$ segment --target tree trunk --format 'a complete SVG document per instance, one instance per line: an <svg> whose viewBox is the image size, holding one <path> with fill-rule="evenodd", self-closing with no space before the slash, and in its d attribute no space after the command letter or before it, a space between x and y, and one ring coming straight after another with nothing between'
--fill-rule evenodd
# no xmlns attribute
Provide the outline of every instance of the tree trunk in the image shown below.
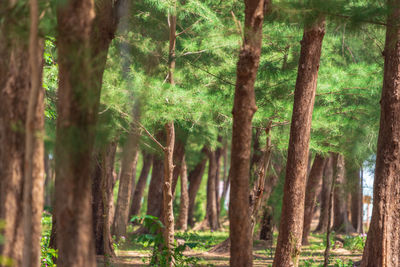
<svg viewBox="0 0 400 267"><path fill-rule="evenodd" d="M152 172L151 177L148 193L147 210L146 214L149 215L154 216L161 219L161 217L163 194L162 188L163 180L163 171L164 165L163 160L159 155L154 155L153 160Z"/></svg>
<svg viewBox="0 0 400 267"><path fill-rule="evenodd" d="M206 166L207 160L205 157L202 161L197 164L193 170L189 172L188 178L189 184L189 198L188 219L188 225L192 227L194 226L194 216L195 202L196 198Z"/></svg>
<svg viewBox="0 0 400 267"><path fill-rule="evenodd" d="M362 233L362 188L360 176L360 170L359 168L355 168L353 167L351 171L352 172L348 172L348 177L349 179L351 175L352 184L351 182L351 222L354 228L357 233Z"/></svg>
<svg viewBox="0 0 400 267"><path fill-rule="evenodd" d="M254 85L257 73L261 51L262 35L262 27L265 9L269 8L269 1L259 0L245 0L245 14L244 37L237 65L237 76L234 99L233 114L232 144L231 157L231 184L229 210L230 232L231 247L230 248L230 266L252 266L252 246L251 225L249 205L249 182L252 130L252 119L254 114L257 109L255 101Z"/></svg>
<svg viewBox="0 0 400 267"><path fill-rule="evenodd" d="M163 232L164 242L166 247L168 251L168 266L173 266L173 260L171 255L174 243L174 225L173 202L172 188L173 164L173 156L175 136L174 127L173 121L165 125L166 135L166 144L164 154L164 172L163 195L163 221L164 225Z"/></svg>
<svg viewBox="0 0 400 267"><path fill-rule="evenodd" d="M337 168L335 180L334 195L334 204L333 209L334 213L333 222L333 230L339 233L347 233L354 232L354 229L348 219L347 204L347 195L345 191L345 172L344 159L343 155L338 154L337 163Z"/></svg>
<svg viewBox="0 0 400 267"><path fill-rule="evenodd" d="M117 142L112 142L108 145L99 151L95 160L95 164L93 173L92 190L93 226L95 241L95 247L96 255L114 256L110 228L110 199L113 193L113 180L114 164Z"/></svg>
<svg viewBox="0 0 400 267"><path fill-rule="evenodd" d="M141 208L143 195L146 185L148 176L149 174L153 159L153 155L143 152L142 151L143 157L143 165L137 184L134 192L131 206L130 210L129 217L135 216L139 214Z"/></svg>
<svg viewBox="0 0 400 267"><path fill-rule="evenodd" d="M322 177L325 163L325 159L321 154L316 154L309 176L308 180L307 180L305 197L304 212L303 232L302 237L302 245L307 245L309 244L308 240L308 236L310 232L312 219L313 218L318 186Z"/></svg>
<svg viewBox="0 0 400 267"><path fill-rule="evenodd" d="M299 63L298 74L295 88L293 109L288 152L281 219L277 246L273 266L298 266L298 262L300 254L303 228L305 189L309 151L309 144L312 114L314 103L322 44L322 42L325 32L325 20L320 18L312 25L306 26L301 43L301 49Z"/></svg>
<svg viewBox="0 0 400 267"><path fill-rule="evenodd" d="M130 201L133 180L133 173L136 172L136 168L139 151L139 130L135 125L137 124L133 123L131 125L131 131L125 144L123 148L122 156L121 173L117 202L115 210L114 220L113 225L113 235L115 235L117 240L122 236L126 236L126 230L128 223L129 219L129 215ZM139 116L139 112L136 107L134 113L134 120L137 120Z"/></svg>
<svg viewBox="0 0 400 267"><path fill-rule="evenodd" d="M93 86L94 74L90 57L90 36L94 14L94 5L92 0L77 1L70 0L58 8L58 52L59 74L58 109L57 129L55 150L56 154L56 193L55 212L57 223L57 246L59 253L57 266L96 266L93 237L91 201L91 164L100 92L100 86Z"/></svg>
<svg viewBox="0 0 400 267"><path fill-rule="evenodd" d="M217 208L216 191L215 193L216 188L215 184L216 180L215 176L217 167L216 164L216 152L214 151L208 150L209 163L208 172L207 191L206 216L210 229L214 231L218 229L219 228L217 214Z"/></svg>
<svg viewBox="0 0 400 267"><path fill-rule="evenodd" d="M53 192L54 182L53 176L53 172L50 159L49 154L45 152L44 161L45 176L44 193L44 207L47 208L52 209L53 207L54 196Z"/></svg>
<svg viewBox="0 0 400 267"><path fill-rule="evenodd" d="M185 152L185 144L180 140L176 140L174 148L174 154L173 152L174 157L173 161L174 163L174 167L172 185L172 194L175 195L175 192L177 183L179 176L181 173L181 166L182 162Z"/></svg>
<svg viewBox="0 0 400 267"><path fill-rule="evenodd" d="M331 186L333 177L333 161L332 156L329 156L326 160L325 167L324 165L323 181L321 194L321 198L320 213L319 222L315 231L316 232L325 232L327 228L328 224L328 220L329 214L328 215L329 203L330 190Z"/></svg>
<svg viewBox="0 0 400 267"><path fill-rule="evenodd" d="M254 184L253 189L250 195L251 222L251 235L253 235L255 226L256 226L256 222L258 215L259 208L263 199L264 201L263 195L265 186L266 178L266 174L269 168L271 156L271 141L269 135L271 125L270 123L266 130L266 136L267 138L265 150L261 156L258 162L257 167L255 174L256 179Z"/></svg>
<svg viewBox="0 0 400 267"><path fill-rule="evenodd" d="M218 147L215 152L215 162L216 166L215 175L215 194L217 214L217 220L218 228L220 225L219 221L220 211L220 168L221 164L220 164L223 151L222 147ZM221 143L222 141L222 137L220 136L218 136L218 142Z"/></svg>
<svg viewBox="0 0 400 267"><path fill-rule="evenodd" d="M400 148L399 144L400 134L400 100L399 96L400 88L399 74L400 56L400 26L398 22L400 19L400 1L388 0L389 11L388 15L384 56L385 57L383 86L381 100L381 108L380 127L379 131L374 184L373 207L371 222L365 247L361 266L388 266L393 267L400 266L400 242L399 238L400 234L400 186Z"/></svg>
<svg viewBox="0 0 400 267"><path fill-rule="evenodd" d="M179 214L178 225L179 229L185 231L187 230L188 214L189 198L187 181L188 183L187 174L187 169L185 157L183 157L182 161L180 178L181 176L181 192L180 205Z"/></svg>
<svg viewBox="0 0 400 267"><path fill-rule="evenodd" d="M43 53L43 46L39 40L38 35L39 13L39 8L37 0L29 0L30 10L30 25L29 44L30 88L25 129L25 153L24 174L23 197L24 243L22 266L40 267L40 261L41 249L40 245L41 233L41 221L43 209L44 175L44 145L43 141L44 129L44 91L42 87Z"/></svg>
<svg viewBox="0 0 400 267"><path fill-rule="evenodd" d="M36 49L20 36L21 32L28 29L29 21L29 15L26 19L26 28L22 29L15 28L15 22L10 22L9 19L17 19L7 15L8 13L13 14L16 7L12 1L4 1L0 6L0 12L3 13L0 29L0 95L1 102L0 112L0 220L6 223L0 234L4 239L4 243L0 244L0 257L12 260L15 266L21 266L25 256L30 260L33 266L38 266L38 257L40 257L40 223L42 212L44 174L43 157L43 145L42 134L44 123L44 109L43 92L40 88L41 84L42 66L38 57L44 51L34 39ZM36 62L35 70L30 68L27 60L31 55ZM29 78L35 80L33 85ZM28 190L24 196L24 188ZM28 104L31 111L28 114ZM29 214L25 208L30 208ZM31 31L36 31L32 26Z"/></svg>

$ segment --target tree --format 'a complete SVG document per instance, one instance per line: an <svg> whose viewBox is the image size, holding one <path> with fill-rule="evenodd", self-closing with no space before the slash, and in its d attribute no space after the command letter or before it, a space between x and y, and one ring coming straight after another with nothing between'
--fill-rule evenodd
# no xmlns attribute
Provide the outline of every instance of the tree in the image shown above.
<svg viewBox="0 0 400 267"><path fill-rule="evenodd" d="M216 155L216 151L208 149L207 153L209 160L208 170L207 191L206 216L206 219L211 230L215 231L219 228L218 215L217 209L216 188L216 176L217 168Z"/></svg>
<svg viewBox="0 0 400 267"><path fill-rule="evenodd" d="M309 176L307 180L305 197L304 210L304 217L302 239L302 245L308 245L308 236L310 232L312 218L313 218L317 195L317 188L322 178L324 168L325 164L325 159L321 154L316 154Z"/></svg>
<svg viewBox="0 0 400 267"><path fill-rule="evenodd" d="M400 152L398 142L400 134L400 100L398 96L400 88L399 77L400 51L400 27L398 23L400 16L400 2L389 0L387 3L389 13L387 18L385 48L383 53L384 57L384 74L381 101L381 115L376 160L376 164L374 184L373 207L371 222L363 255L361 266L400 266L400 243L398 239L400 226L400 219L399 212L400 208L399 195L399 187L400 169L398 157Z"/></svg>
<svg viewBox="0 0 400 267"><path fill-rule="evenodd" d="M133 216L138 215L142 204L142 199L147 180L149 174L153 159L152 155L143 151L142 150L143 158L143 164L141 172L134 192L131 206L129 214L129 217Z"/></svg>
<svg viewBox="0 0 400 267"><path fill-rule="evenodd" d="M312 114L316 90L319 65L323 38L325 34L325 20L322 18L317 18L312 24L306 25L301 43L301 48L298 71L294 95L294 100L287 160L285 181L281 220L277 246L273 266L297 266L301 248L301 240L303 228L305 188L307 169Z"/></svg>
<svg viewBox="0 0 400 267"><path fill-rule="evenodd" d="M254 85L257 73L261 51L262 35L262 27L265 10L269 8L269 2L264 2L264 0L245 0L245 7L244 39L239 54L239 59L237 65L237 75L233 108L233 118L231 160L231 184L229 209L230 231L230 266L252 266L252 241L249 202L249 185L250 159L252 132L252 118L257 109L255 101Z"/></svg>
<svg viewBox="0 0 400 267"><path fill-rule="evenodd" d="M330 155L326 160L325 166L324 167L323 180L321 192L321 196L320 213L319 221L317 227L315 231L318 232L325 232L328 226L328 217L330 190L331 186L333 177L333 173L332 156Z"/></svg>
<svg viewBox="0 0 400 267"><path fill-rule="evenodd" d="M332 228L337 232L342 233L347 233L354 232L354 229L348 219L348 215L346 201L346 192L345 188L344 188L346 184L345 179L345 163L343 155L339 154L337 158L336 175L335 179L334 196L334 203L333 207L334 213L333 220L333 224Z"/></svg>
<svg viewBox="0 0 400 267"><path fill-rule="evenodd" d="M179 229L186 231L187 229L188 215L189 197L188 193L187 176L187 169L185 157L183 157L181 165L181 175L180 173L181 181L181 193L180 204L178 224Z"/></svg>
<svg viewBox="0 0 400 267"><path fill-rule="evenodd" d="M20 267L28 259L33 266L38 266L39 262L40 250L39 244L41 232L41 213L43 202L43 190L44 176L43 155L44 99L44 93L41 86L42 68L42 45L38 38L38 10L35 1L31 2L31 18L28 14L28 7L27 2L19 3L12 1L3 1L0 5L0 11L3 15L0 24L0 91L0 141L1 145L0 154L0 218L5 224L1 231L4 241L0 246L1 266L10 263ZM28 28L30 17L32 20L29 34ZM30 43L25 39L30 34Z"/></svg>
<svg viewBox="0 0 400 267"><path fill-rule="evenodd" d="M194 215L195 203L198 190L199 190L204 171L206 166L207 160L208 159L204 158L198 163L196 165L193 170L190 171L188 176L189 186L189 198L188 219L188 225L192 227L194 226Z"/></svg>
<svg viewBox="0 0 400 267"><path fill-rule="evenodd" d="M57 11L58 29L58 51L59 73L58 108L58 114L55 152L56 160L56 188L55 215L57 223L57 246L59 253L57 266L96 266L92 225L91 192L91 174L92 156L100 93L100 87L93 84L94 74L91 58L90 40L91 36L93 19L95 14L93 1L89 0L80 1L70 0L59 6Z"/></svg>

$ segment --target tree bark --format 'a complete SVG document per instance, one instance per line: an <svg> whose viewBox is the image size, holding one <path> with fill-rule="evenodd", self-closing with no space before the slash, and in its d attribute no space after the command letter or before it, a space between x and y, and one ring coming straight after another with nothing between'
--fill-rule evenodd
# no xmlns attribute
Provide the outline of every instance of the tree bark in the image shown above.
<svg viewBox="0 0 400 267"><path fill-rule="evenodd" d="M188 214L189 199L188 188L187 181L188 183L187 174L187 169L185 157L183 157L182 161L180 178L181 176L181 192L180 205L179 214L178 225L179 229L185 231L187 230Z"/></svg>
<svg viewBox="0 0 400 267"><path fill-rule="evenodd" d="M172 194L175 195L175 192L177 183L179 176L181 173L181 166L182 162L185 152L185 144L180 140L176 140L174 148L174 154L173 152L174 157L173 161L174 163L174 167L172 185Z"/></svg>
<svg viewBox="0 0 400 267"><path fill-rule="evenodd" d="M294 94L294 101L287 161L281 219L277 246L273 266L298 266L298 262L300 254L304 215L304 209L305 189L309 149L309 144L312 114L314 103L323 37L325 33L325 20L320 18L314 24L305 27L301 46L298 73Z"/></svg>
<svg viewBox="0 0 400 267"><path fill-rule="evenodd" d="M96 266L93 237L91 201L91 164L100 92L100 87L93 86L92 80L94 75L90 52L90 37L94 15L94 5L92 0L77 1L69 0L57 9L58 27L58 58L59 68L58 115L56 135L56 201L55 212L57 223L57 246L59 253L57 266Z"/></svg>
<svg viewBox="0 0 400 267"><path fill-rule="evenodd" d="M307 245L309 244L308 240L308 236L310 232L311 228L311 224L314 213L315 204L317 195L317 189L323 174L324 167L325 163L325 159L321 154L316 154L309 176L308 180L307 180L305 197L304 212L303 232L302 237L302 245Z"/></svg>
<svg viewBox="0 0 400 267"><path fill-rule="evenodd" d="M210 229L214 231L218 229L219 227L218 223L217 210L217 206L216 191L215 193L216 187L215 185L216 181L216 177L215 179L217 167L216 164L216 152L211 150L208 150L209 165L208 170L207 193L206 214L206 218L208 222Z"/></svg>
<svg viewBox="0 0 400 267"><path fill-rule="evenodd" d="M230 248L230 266L252 266L252 246L251 225L249 205L249 182L252 130L252 119L254 114L257 109L255 99L254 86L260 59L262 38L262 27L265 9L268 8L269 1L259 0L245 0L245 14L244 37L237 65L237 76L234 99L233 112L232 146L231 155L231 184L229 210L230 232L231 247Z"/></svg>
<svg viewBox="0 0 400 267"><path fill-rule="evenodd" d="M173 266L173 260L171 255L174 244L174 225L173 202L172 188L173 168L173 156L175 137L174 126L173 122L165 124L166 136L166 144L164 152L164 172L163 195L163 221L164 225L163 232L164 242L166 247L168 251L168 266Z"/></svg>
<svg viewBox="0 0 400 267"><path fill-rule="evenodd" d="M143 194L146 186L147 180L153 160L153 156L150 154L143 152L142 151L143 157L143 165L137 184L134 192L131 206L129 216L130 217L138 215L140 211L142 203Z"/></svg>
<svg viewBox="0 0 400 267"><path fill-rule="evenodd" d="M154 216L161 219L161 217L163 194L162 188L163 180L163 171L164 165L163 160L159 155L154 155L153 160L152 172L151 177L148 193L147 210L146 214L149 215Z"/></svg>
<svg viewBox="0 0 400 267"><path fill-rule="evenodd" d="M223 151L222 147L218 147L215 152L215 162L216 166L215 175L215 194L217 214L217 220L218 228L220 225L219 221L220 213L220 170L221 166L220 161L221 163L221 158ZM220 136L218 136L218 142L221 143L222 141L222 137Z"/></svg>
<svg viewBox="0 0 400 267"><path fill-rule="evenodd" d="M123 148L122 156L121 173L117 202L115 210L114 220L113 225L113 235L115 235L117 240L122 236L126 236L126 230L128 223L129 219L129 215L130 201L133 180L133 173L136 172L136 168L139 151L139 129L137 128L135 123L131 123L131 131L125 144ZM133 116L135 120L139 118L139 111L136 107Z"/></svg>
<svg viewBox="0 0 400 267"><path fill-rule="evenodd" d="M392 266L390 267L400 266L400 197L400 148L399 144L400 134L400 73L399 69L400 61L400 26L398 22L400 19L400 1L388 0L388 14L385 47L383 54L385 59L384 68L384 75L382 93L380 104L381 108L380 127L379 131L374 184L373 203L373 208L371 221L361 266Z"/></svg>
<svg viewBox="0 0 400 267"><path fill-rule="evenodd" d="M44 165L43 158L44 150L42 141L44 122L44 94L41 88L42 64L40 59L43 49L37 37L37 21L33 24L29 22L29 16L23 17L24 28L17 29L9 19L18 19L9 17L17 6L11 1L4 1L0 6L3 20L0 27L0 114L0 218L5 224L0 233L5 240L0 246L0 256L12 261L15 266L20 266L30 260L29 264L33 266L39 266L40 252L41 220L43 205ZM20 36L21 32L27 30L31 24L30 43ZM32 18L37 16L31 13ZM30 62L26 63L29 57Z"/></svg>
<svg viewBox="0 0 400 267"><path fill-rule="evenodd" d="M347 168L347 176L349 180L351 179L351 205L351 222L353 226L353 227L357 233L362 233L362 192L360 174L360 169L356 167L352 167L350 172Z"/></svg>
<svg viewBox="0 0 400 267"><path fill-rule="evenodd" d="M194 226L194 213L196 196L200 186L207 162L206 158L203 159L197 164L193 170L189 172L188 178L189 184L189 199L188 218L188 225L192 227Z"/></svg>
<svg viewBox="0 0 400 267"><path fill-rule="evenodd" d="M334 206L333 230L339 233L347 233L354 232L354 229L348 219L347 204L347 195L344 188L345 184L345 164L343 155L338 154L338 156L336 169L337 168L335 180L334 195Z"/></svg>
<svg viewBox="0 0 400 267"><path fill-rule="evenodd" d="M332 182L333 176L333 161L332 156L329 156L326 160L325 167L324 165L323 181L321 194L321 198L320 213L319 222L315 231L316 232L325 232L327 228L328 224L328 220L329 214L328 215L329 206L329 202L330 190Z"/></svg>
<svg viewBox="0 0 400 267"><path fill-rule="evenodd" d="M97 153L95 160L92 185L92 191L93 225L95 244L95 249L96 255L115 256L113 249L110 228L110 199L113 193L113 180L114 164L117 142L112 142Z"/></svg>

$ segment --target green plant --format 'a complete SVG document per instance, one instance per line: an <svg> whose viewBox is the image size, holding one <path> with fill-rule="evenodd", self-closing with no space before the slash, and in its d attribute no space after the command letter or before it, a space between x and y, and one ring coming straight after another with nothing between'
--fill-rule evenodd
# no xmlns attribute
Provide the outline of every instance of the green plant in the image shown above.
<svg viewBox="0 0 400 267"><path fill-rule="evenodd" d="M352 251L363 251L365 245L366 239L366 235L364 234L356 236L346 236L344 239L344 248L345 248Z"/></svg>
<svg viewBox="0 0 400 267"><path fill-rule="evenodd" d="M340 259L336 259L335 262L334 266L337 267L351 267L353 266L353 262L354 261L350 260L347 262L343 261L345 260Z"/></svg>
<svg viewBox="0 0 400 267"><path fill-rule="evenodd" d="M164 226L160 220L156 217L148 215L143 216L136 216L132 217L131 221L144 226L149 232L141 235L136 238L136 241L140 243L145 247L153 247L153 253L150 262L150 266L169 266L169 262L173 262L174 266L194 266L197 264L198 258L194 257L189 258L183 255L183 251L188 247L191 247L188 244L178 245L176 241L173 247L172 253L170 256L167 249L164 245L164 241L162 233L162 229Z"/></svg>
<svg viewBox="0 0 400 267"><path fill-rule="evenodd" d="M58 255L58 254L57 250L53 249L54 248L49 247L50 235L50 233L44 233L41 240L41 266L44 267L54 267L57 265L54 263L54 259L57 259Z"/></svg>

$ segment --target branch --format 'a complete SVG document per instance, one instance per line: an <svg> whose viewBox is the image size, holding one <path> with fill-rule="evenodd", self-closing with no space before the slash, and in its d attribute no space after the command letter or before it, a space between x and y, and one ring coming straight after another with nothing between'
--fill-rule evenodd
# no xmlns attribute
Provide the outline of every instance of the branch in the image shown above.
<svg viewBox="0 0 400 267"><path fill-rule="evenodd" d="M151 134L139 121L135 121L135 123L139 125L152 140L164 151L167 149Z"/></svg>
<svg viewBox="0 0 400 267"><path fill-rule="evenodd" d="M198 20L190 26L185 29L181 32L176 34L175 36L177 37L183 34L189 30L195 25L201 21L201 19Z"/></svg>

